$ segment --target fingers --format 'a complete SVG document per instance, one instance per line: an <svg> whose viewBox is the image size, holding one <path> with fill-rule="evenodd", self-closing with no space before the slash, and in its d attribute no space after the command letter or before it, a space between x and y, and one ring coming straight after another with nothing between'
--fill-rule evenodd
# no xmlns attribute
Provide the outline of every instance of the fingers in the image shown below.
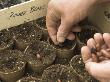
<svg viewBox="0 0 110 82"><path fill-rule="evenodd" d="M76 24L76 19L75 21L76 17L73 17L73 18L70 16L62 16L61 20L61 24L58 29L57 36L57 41L61 43L64 42L67 37L72 30L74 24Z"/></svg>
<svg viewBox="0 0 110 82"><path fill-rule="evenodd" d="M87 41L87 45L90 49L95 48L96 48L96 43L94 39L92 38L91 38Z"/></svg>
<svg viewBox="0 0 110 82"><path fill-rule="evenodd" d="M89 48L86 46L85 46L81 48L81 52L84 63L85 63L92 58L91 52Z"/></svg>
<svg viewBox="0 0 110 82"><path fill-rule="evenodd" d="M93 76L99 80L101 80L101 78L106 78L107 80L108 76L110 79L110 69L109 71L110 67L110 60L108 64L107 62L109 61L106 61L106 63L97 63L92 61L97 61L96 57L95 56L96 55L92 55L88 47L87 46L83 46L85 47L82 47L81 51L83 60L84 61L86 70ZM95 57L95 59L90 59L93 58L94 58Z"/></svg>
<svg viewBox="0 0 110 82"><path fill-rule="evenodd" d="M109 52L106 50L102 49L101 51L104 57L109 58L110 58L110 52Z"/></svg>
<svg viewBox="0 0 110 82"><path fill-rule="evenodd" d="M75 36L71 31L67 37L68 40L74 40L75 38Z"/></svg>
<svg viewBox="0 0 110 82"><path fill-rule="evenodd" d="M105 43L108 47L109 49L110 47L110 34L108 33L104 33L103 36Z"/></svg>
<svg viewBox="0 0 110 82"><path fill-rule="evenodd" d="M46 24L48 32L52 40L55 44L58 44L57 39L57 31L58 25L57 27L59 19L54 9L53 9L49 7L47 11L46 20Z"/></svg>
<svg viewBox="0 0 110 82"><path fill-rule="evenodd" d="M104 44L104 42L102 34L98 33L97 32L94 36L94 39L96 43L96 47L99 52L101 48Z"/></svg>
<svg viewBox="0 0 110 82"><path fill-rule="evenodd" d="M75 34L74 36L73 32L80 32L81 31L81 27L77 25L78 26L74 26L69 34L66 39L70 40L74 40L75 38Z"/></svg>
<svg viewBox="0 0 110 82"><path fill-rule="evenodd" d="M66 20L61 20L60 22L60 18L61 19L59 15L57 15L57 13L54 9L50 8L48 8L46 19L46 24L48 32L52 40L55 44L61 43L65 41L65 39L74 40L75 39L75 35L71 32L80 32L81 30L82 29L78 26L71 27L73 26L73 25L70 19L69 21Z"/></svg>
<svg viewBox="0 0 110 82"><path fill-rule="evenodd" d="M57 41L61 43L65 41L66 37L68 36L71 31L72 28L70 24L61 20L61 24L58 29L57 36Z"/></svg>

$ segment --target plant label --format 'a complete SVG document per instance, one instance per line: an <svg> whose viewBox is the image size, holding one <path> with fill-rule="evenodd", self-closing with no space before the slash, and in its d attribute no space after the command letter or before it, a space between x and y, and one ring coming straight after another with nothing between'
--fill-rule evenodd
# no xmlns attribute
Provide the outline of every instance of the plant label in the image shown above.
<svg viewBox="0 0 110 82"><path fill-rule="evenodd" d="M17 5L12 6L8 8L1 9L0 12L0 30L5 29L19 25L24 23L27 22L34 20L36 20L36 19L46 15L47 7L47 3L48 5L49 0L31 0Z"/></svg>

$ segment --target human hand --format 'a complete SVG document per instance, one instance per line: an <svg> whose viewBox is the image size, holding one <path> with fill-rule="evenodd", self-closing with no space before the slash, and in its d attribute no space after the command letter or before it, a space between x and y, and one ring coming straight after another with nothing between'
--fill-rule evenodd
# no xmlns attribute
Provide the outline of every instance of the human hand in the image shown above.
<svg viewBox="0 0 110 82"><path fill-rule="evenodd" d="M97 0L68 0L70 1L66 0L51 0L48 5L48 7L46 19L46 25L50 36L52 40L55 44L61 43L65 41L65 39L74 40L75 38L75 37L73 33L73 32L77 32L81 31L80 27L76 24L85 18L88 14L89 9L90 9Z"/></svg>
<svg viewBox="0 0 110 82"><path fill-rule="evenodd" d="M87 46L82 47L81 51L83 60L84 61L86 70L93 76L101 82L110 82L110 34L108 33L104 33L103 35L99 33L97 33L94 35L94 39L92 38L88 40L87 45ZM102 53L98 54L99 52L97 54L93 53L91 53L91 48L98 48L98 52L99 51Z"/></svg>

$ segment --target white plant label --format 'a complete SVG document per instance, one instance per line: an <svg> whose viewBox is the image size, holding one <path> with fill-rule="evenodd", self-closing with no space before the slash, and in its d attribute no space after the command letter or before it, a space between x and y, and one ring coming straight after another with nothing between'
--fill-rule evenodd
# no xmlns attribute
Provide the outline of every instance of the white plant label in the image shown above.
<svg viewBox="0 0 110 82"><path fill-rule="evenodd" d="M27 22L31 21L46 15L47 7L47 3L48 5L49 0L30 0L32 1L28 1L14 6L7 8L1 9L0 12L0 30L5 29L19 25L24 23Z"/></svg>

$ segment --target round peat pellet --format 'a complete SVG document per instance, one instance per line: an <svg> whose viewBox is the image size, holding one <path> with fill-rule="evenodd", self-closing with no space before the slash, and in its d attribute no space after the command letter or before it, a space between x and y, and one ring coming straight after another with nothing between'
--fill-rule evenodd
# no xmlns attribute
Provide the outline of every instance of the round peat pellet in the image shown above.
<svg viewBox="0 0 110 82"><path fill-rule="evenodd" d="M76 54L74 52L76 48L76 41L71 41L66 39L64 43L60 43L59 45L55 45L49 37L48 39L48 43L56 48L57 53L57 57L62 59L65 58L70 58L74 56Z"/></svg>
<svg viewBox="0 0 110 82"><path fill-rule="evenodd" d="M54 63L56 64L67 65L68 65L71 59L72 58L58 58L57 56Z"/></svg>
<svg viewBox="0 0 110 82"><path fill-rule="evenodd" d="M11 29L12 32L14 32L14 36L16 48L22 51L24 51L28 45L32 42L37 41L35 40L40 40L42 37L43 32L39 29L32 23L30 23L32 22L28 23L18 26L15 28Z"/></svg>
<svg viewBox="0 0 110 82"><path fill-rule="evenodd" d="M32 43L27 49L25 52L28 64L27 63L27 68L33 72L35 72L39 74L43 74L42 73L44 69L52 64L53 64L54 61L56 57L56 52L53 46L52 46L47 43L39 41L35 41L37 42Z"/></svg>
<svg viewBox="0 0 110 82"><path fill-rule="evenodd" d="M15 82L40 82L40 79L35 77L30 76L28 77L24 77L21 79Z"/></svg>
<svg viewBox="0 0 110 82"><path fill-rule="evenodd" d="M39 29L41 29L43 32L43 36L41 40L42 41L47 41L49 35L48 32L46 25L46 17L44 16L39 18L35 21Z"/></svg>
<svg viewBox="0 0 110 82"><path fill-rule="evenodd" d="M53 65L47 68L43 73L41 79L42 81L40 82L79 82L77 76L71 68L63 65L57 64L55 65Z"/></svg>
<svg viewBox="0 0 110 82"><path fill-rule="evenodd" d="M14 82L21 78L24 74L25 68L25 64L27 64L23 61L22 57L23 59L23 55L20 51L14 50L7 50L0 52L0 78L5 82Z"/></svg>
<svg viewBox="0 0 110 82"><path fill-rule="evenodd" d="M82 30L80 30L82 31L76 34L78 38L80 41L81 42L86 44L87 40L91 38L93 38L94 34L97 33L101 33L101 31L95 26L88 24L84 24L86 25L81 25Z"/></svg>
<svg viewBox="0 0 110 82"><path fill-rule="evenodd" d="M46 26L46 17L45 16L40 18L39 17L36 21L37 26L38 25L40 29L47 29Z"/></svg>
<svg viewBox="0 0 110 82"><path fill-rule="evenodd" d="M85 68L83 61L81 57L81 55L77 55L73 57L70 62L70 65L79 77L80 81L81 82L98 82L98 81L88 74L88 73Z"/></svg>
<svg viewBox="0 0 110 82"><path fill-rule="evenodd" d="M1 31L0 32L0 51L6 50L9 49L13 49L14 41L12 38L12 33L10 33L10 31L6 29Z"/></svg>

